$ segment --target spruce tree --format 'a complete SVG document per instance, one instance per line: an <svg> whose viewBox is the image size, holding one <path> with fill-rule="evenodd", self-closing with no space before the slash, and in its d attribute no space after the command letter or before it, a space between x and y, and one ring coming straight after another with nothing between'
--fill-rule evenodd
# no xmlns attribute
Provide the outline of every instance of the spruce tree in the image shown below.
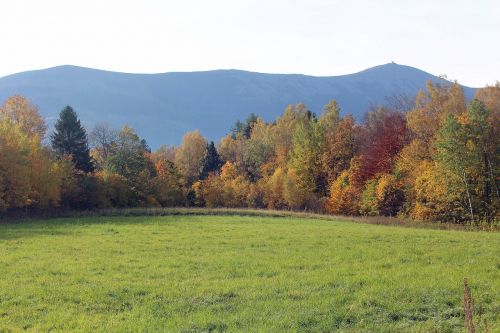
<svg viewBox="0 0 500 333"><path fill-rule="evenodd" d="M210 144L207 144L206 151L202 164L202 167L200 173L200 179L205 179L209 173L219 170L222 166L222 162L213 141L211 141Z"/></svg>
<svg viewBox="0 0 500 333"><path fill-rule="evenodd" d="M86 131L81 124L75 111L70 106L66 106L60 113L59 118L55 125L55 130L51 137L51 143L54 150L59 156L70 155L76 168L85 172L92 172L94 169L94 165L90 156Z"/></svg>

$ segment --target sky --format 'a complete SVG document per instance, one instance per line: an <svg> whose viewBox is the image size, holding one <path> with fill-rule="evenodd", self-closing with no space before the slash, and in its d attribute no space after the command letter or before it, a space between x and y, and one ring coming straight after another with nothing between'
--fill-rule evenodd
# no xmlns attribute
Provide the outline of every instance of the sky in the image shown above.
<svg viewBox="0 0 500 333"><path fill-rule="evenodd" d="M1 0L0 5L0 76L30 70L68 64L115 71L138 73L150 73L223 69L236 69L272 73L297 73L321 76L348 74L392 61L422 69L436 75L444 75L465 85L477 87L495 83L500 77L500 0L251 0L118 0Z"/></svg>

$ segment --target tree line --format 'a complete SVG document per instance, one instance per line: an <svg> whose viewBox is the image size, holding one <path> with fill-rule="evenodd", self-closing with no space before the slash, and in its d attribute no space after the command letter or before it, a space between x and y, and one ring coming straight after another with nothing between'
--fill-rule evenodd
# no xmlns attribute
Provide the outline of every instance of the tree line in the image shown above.
<svg viewBox="0 0 500 333"><path fill-rule="evenodd" d="M23 96L10 96L0 108L0 213L23 210L92 209L116 207L198 206L205 207L243 207L302 210L345 215L369 215L402 216L423 220L455 222L493 222L498 220L499 184L500 83L477 90L475 98L468 102L459 84L440 85L429 82L415 97L393 96L383 105L371 108L363 122L357 123L351 115L341 116L338 104L333 100L326 105L319 116L311 111L303 104L291 105L273 122L267 122L252 113L244 122L239 121L219 143L209 142L197 131L186 133L179 147L163 146L155 151L129 125L117 130L105 124L98 124L87 134L75 111L69 106L62 110L51 134L47 135L47 128L36 107Z"/></svg>

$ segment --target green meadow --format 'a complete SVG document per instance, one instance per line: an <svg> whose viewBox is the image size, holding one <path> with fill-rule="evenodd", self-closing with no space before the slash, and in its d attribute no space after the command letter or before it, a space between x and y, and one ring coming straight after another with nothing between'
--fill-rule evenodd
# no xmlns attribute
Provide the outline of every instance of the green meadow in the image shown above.
<svg viewBox="0 0 500 333"><path fill-rule="evenodd" d="M462 306L463 280L467 276L475 300L476 318L486 319L490 332L500 332L500 233L419 229L294 217L194 216L131 217L90 217L37 220L0 224L0 332L465 332Z"/></svg>

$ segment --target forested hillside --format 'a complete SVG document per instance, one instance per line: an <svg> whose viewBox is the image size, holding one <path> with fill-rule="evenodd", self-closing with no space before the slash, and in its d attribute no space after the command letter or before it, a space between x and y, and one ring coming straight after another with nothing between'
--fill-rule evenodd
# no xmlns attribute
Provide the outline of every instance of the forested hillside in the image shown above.
<svg viewBox="0 0 500 333"><path fill-rule="evenodd" d="M244 122L238 121L218 143L210 142L198 131L185 133L179 147L163 146L153 152L134 129L126 125L118 130L101 123L88 131L81 125L76 110L68 106L61 111L52 133L48 134L46 123L35 106L21 95L8 98L0 108L0 209L1 213L65 209L92 209L114 207L202 206L211 207L248 207L315 211L334 214L404 216L422 220L458 222L493 222L498 218L499 190L500 84L478 90L473 100L469 102L459 84L436 84L431 81L411 100L389 99L387 104L373 107L363 122L356 122L353 116L341 112L341 105L332 99L318 115L303 104L291 105L271 123L251 113Z"/></svg>
<svg viewBox="0 0 500 333"><path fill-rule="evenodd" d="M352 74L339 76L319 77L295 74L274 74L258 73L236 70L224 70L152 74L134 74L111 72L73 66L63 66L20 73L0 78L0 101L16 94L22 94L38 107L49 128L53 126L60 110L69 103L76 109L83 124L90 128L98 123L105 122L116 128L128 123L155 149L162 144L179 144L184 133L198 129L210 140L216 140L226 134L236 119L240 119L253 112L269 122L273 122L289 104L305 103L310 110L319 114L322 108L330 99L335 98L342 107L342 115L351 114L360 122L369 106L383 103L385 97L395 95L413 97L430 79L435 83L447 84L445 80L413 67L389 63ZM473 97L475 89L464 87L465 96L469 99Z"/></svg>

